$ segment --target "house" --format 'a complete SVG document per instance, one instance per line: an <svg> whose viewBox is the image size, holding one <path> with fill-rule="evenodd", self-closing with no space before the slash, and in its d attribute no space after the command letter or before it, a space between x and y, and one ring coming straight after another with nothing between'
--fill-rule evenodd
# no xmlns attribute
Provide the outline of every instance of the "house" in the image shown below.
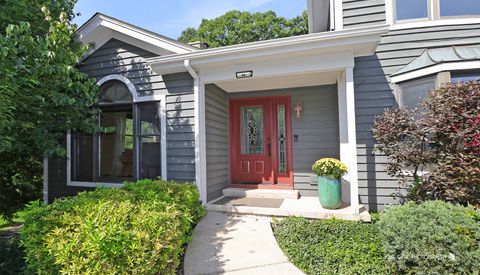
<svg viewBox="0 0 480 275"><path fill-rule="evenodd" d="M45 160L45 199L49 201L100 185L117 186L124 180L160 177L164 179L197 183L203 202L209 202L222 196L223 190L230 187L276 190L297 190L301 196L316 196L316 178L311 172L311 164L321 157L337 157L349 167L343 197L354 214L358 213L360 204L372 211L380 210L387 204L396 203L405 192L385 171L386 157L374 152L374 142L371 131L375 116L394 106L415 106L428 90L448 83L480 76L480 3L468 0L308 0L309 34L300 36L208 49L190 46L102 14L96 14L77 31L78 39L84 43L95 43L97 47L86 55L79 66L80 70L97 79L101 89L100 104L103 114L98 123L116 130L112 133L93 136L69 132L65 141L68 158Z"/></svg>

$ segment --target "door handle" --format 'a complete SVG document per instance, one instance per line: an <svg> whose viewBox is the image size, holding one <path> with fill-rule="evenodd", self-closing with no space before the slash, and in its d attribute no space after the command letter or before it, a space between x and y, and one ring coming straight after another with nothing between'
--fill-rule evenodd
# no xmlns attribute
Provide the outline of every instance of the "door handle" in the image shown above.
<svg viewBox="0 0 480 275"><path fill-rule="evenodd" d="M271 145L269 142L267 146L268 150L268 155L270 158L271 154Z"/></svg>

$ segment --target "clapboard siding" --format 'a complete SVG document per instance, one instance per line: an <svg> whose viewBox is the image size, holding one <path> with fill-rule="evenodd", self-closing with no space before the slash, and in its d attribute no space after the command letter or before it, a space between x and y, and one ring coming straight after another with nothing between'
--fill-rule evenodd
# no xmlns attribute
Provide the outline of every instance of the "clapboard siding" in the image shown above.
<svg viewBox="0 0 480 275"><path fill-rule="evenodd" d="M176 73L178 74L162 75L168 91L166 98L167 134L167 176L169 180L174 180L182 182L193 182L195 179L195 151L194 110L193 83L192 77L187 73Z"/></svg>
<svg viewBox="0 0 480 275"><path fill-rule="evenodd" d="M317 160L324 157L328 157L339 158L338 114L338 98L336 85L300 88L291 92L292 97L291 101L293 106L297 101L303 103L303 110L301 115L301 119L296 119L294 110L292 113L292 135L298 135L298 142L293 142L294 187L304 196L315 196L317 192L316 179L311 170L312 164Z"/></svg>
<svg viewBox="0 0 480 275"><path fill-rule="evenodd" d="M206 154L207 162L207 200L210 201L221 196L224 188L228 187L229 181L229 127L228 100L225 91L214 85L206 85L205 92L206 97L205 102L206 136L206 146L207 150Z"/></svg>
<svg viewBox="0 0 480 275"><path fill-rule="evenodd" d="M373 211L380 210L387 204L400 202L406 194L406 187L398 187L396 179L391 178L385 173L386 157L374 151L374 141L371 130L373 126L375 115L382 114L386 109L397 105L392 91L395 87L389 83L389 76L422 54L428 48L462 45L480 44L480 24L470 24L468 25L444 26L427 27L412 29L394 30L383 36L377 49L375 55L356 58L354 71L356 114L357 140L357 155L359 175L359 182L360 202ZM358 2L368 2L366 1L354 1Z"/></svg>
<svg viewBox="0 0 480 275"><path fill-rule="evenodd" d="M386 24L385 5L385 0L343 0L343 23L345 29L359 27L363 27L382 24Z"/></svg>
<svg viewBox="0 0 480 275"><path fill-rule="evenodd" d="M134 84L139 96L143 96L157 94L163 94L167 93L167 88L162 77L151 70L145 62L145 58L154 57L155 54L115 39L111 39L79 64L78 69L86 74L99 80L104 77L113 74L119 74L129 79Z"/></svg>

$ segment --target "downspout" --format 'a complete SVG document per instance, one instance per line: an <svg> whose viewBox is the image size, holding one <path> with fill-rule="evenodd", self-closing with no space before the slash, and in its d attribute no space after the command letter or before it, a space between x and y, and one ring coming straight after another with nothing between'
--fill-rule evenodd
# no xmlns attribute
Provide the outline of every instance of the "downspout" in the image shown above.
<svg viewBox="0 0 480 275"><path fill-rule="evenodd" d="M205 123L205 91L203 83L202 83L198 74L191 65L190 60L184 60L184 65L186 69L192 77L194 81L193 92L194 90L194 111L195 123L194 127L195 135L195 180L200 194L200 198L203 204L206 204L207 200L206 171L206 137L205 130L206 132Z"/></svg>

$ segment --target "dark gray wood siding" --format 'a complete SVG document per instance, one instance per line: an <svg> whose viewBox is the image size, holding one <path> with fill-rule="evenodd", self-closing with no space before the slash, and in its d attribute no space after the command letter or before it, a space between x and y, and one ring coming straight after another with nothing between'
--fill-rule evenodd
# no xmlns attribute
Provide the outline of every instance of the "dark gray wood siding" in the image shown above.
<svg viewBox="0 0 480 275"><path fill-rule="evenodd" d="M371 56L356 58L354 71L357 138L357 152L359 176L359 187L360 201L372 211L380 210L387 204L400 202L406 192L406 188L399 188L396 180L388 176L385 171L386 157L373 151L374 141L371 131L375 115L383 113L385 109L397 105L392 91L394 87L390 84L389 76L419 56L427 48L442 47L458 45L480 44L480 23L471 25L443 26L398 30L394 30L383 36L375 54Z"/></svg>
<svg viewBox="0 0 480 275"><path fill-rule="evenodd" d="M382 24L386 24L385 7L385 0L343 0L343 14L344 28L346 29L356 27L363 27Z"/></svg>
<svg viewBox="0 0 480 275"><path fill-rule="evenodd" d="M336 85L329 85L327 86L297 88L291 92L292 98L292 108L299 102L303 105L303 109L300 120L295 117L295 112L292 110L292 134L298 136L298 142L293 141L294 188L299 190L301 195L308 196L317 196L317 181L315 176L311 170L312 165L317 159L328 157L339 158L338 109L338 102L337 89Z"/></svg>
<svg viewBox="0 0 480 275"><path fill-rule="evenodd" d="M193 99L193 81L188 73L180 73L161 76L152 71L145 62L145 58L157 56L152 53L118 40L112 39L95 51L78 66L79 70L98 80L112 74L119 74L127 78L134 84L139 96L158 95L166 94L167 124L167 161L168 179L184 182L190 182L195 180L194 149L194 128ZM49 199L75 194L85 188L66 186L66 159L49 159Z"/></svg>
<svg viewBox="0 0 480 275"><path fill-rule="evenodd" d="M304 87L265 91L250 92L234 94L229 94L230 98L236 98L262 96L291 95L292 136L298 135L298 142L293 142L292 155L293 159L294 187L302 196L317 196L316 176L311 172L311 166L318 159L326 157L339 158L338 114L338 106L337 85L324 85L326 86ZM301 103L303 107L301 118L297 120L293 108L297 102ZM345 193L344 198L349 198ZM348 192L347 187L344 192Z"/></svg>
<svg viewBox="0 0 480 275"><path fill-rule="evenodd" d="M229 122L228 99L225 91L214 85L206 85L205 113L206 125L206 140L207 176L207 201L220 197L224 188L228 187L229 181Z"/></svg>
<svg viewBox="0 0 480 275"><path fill-rule="evenodd" d="M177 73L179 74L165 75L163 76L168 92L166 99L167 121L167 175L169 180L174 180L182 182L193 182L195 179L195 144L194 121L194 107L193 80L188 73Z"/></svg>

